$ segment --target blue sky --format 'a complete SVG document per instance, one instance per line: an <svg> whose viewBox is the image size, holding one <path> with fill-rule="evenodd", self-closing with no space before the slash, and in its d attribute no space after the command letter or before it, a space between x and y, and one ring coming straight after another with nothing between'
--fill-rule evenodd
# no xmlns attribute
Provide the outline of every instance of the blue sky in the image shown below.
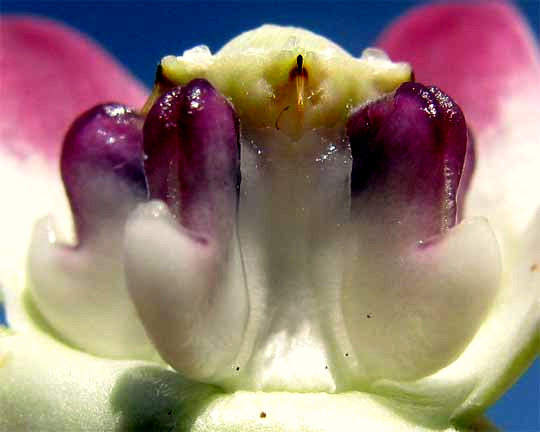
<svg viewBox="0 0 540 432"><path fill-rule="evenodd" d="M59 19L90 35L110 51L148 86L152 83L157 62L165 54L180 54L185 49L204 43L214 51L240 32L253 28L267 22L302 26L328 37L353 53L359 54L363 48L373 42L381 30L394 18L412 6L423 2L407 1L311 2L193 2L105 1L95 2L73 1L50 2L46 1L4 1L0 7L3 12L31 13ZM509 432L529 432L540 431L540 367L538 359L523 377L488 413L498 426ZM538 37L540 25L540 11L539 0L516 2Z"/></svg>

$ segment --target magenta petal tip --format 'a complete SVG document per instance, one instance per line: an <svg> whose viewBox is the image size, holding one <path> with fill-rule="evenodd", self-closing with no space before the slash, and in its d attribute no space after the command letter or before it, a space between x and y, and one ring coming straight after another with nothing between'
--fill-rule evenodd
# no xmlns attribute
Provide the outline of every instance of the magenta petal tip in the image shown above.
<svg viewBox="0 0 540 432"><path fill-rule="evenodd" d="M147 200L147 188L143 168L142 133L143 118L120 104L107 104L98 106L84 113L73 123L66 136L62 150L60 168L65 187L72 211L79 242L83 243L87 240L93 240L99 233L111 228L111 224L122 226L130 212L138 202Z"/></svg>
<svg viewBox="0 0 540 432"><path fill-rule="evenodd" d="M71 122L78 114L92 106L112 100L118 100L130 106L142 106L148 93L144 86L132 77L117 61L94 42L76 31L60 23L48 19L22 16L0 16L1 36L0 63L2 67L2 103L0 107L0 147L21 158L38 155L54 162L58 157L63 137Z"/></svg>
<svg viewBox="0 0 540 432"><path fill-rule="evenodd" d="M376 45L386 51L394 61L406 61L411 63L418 81L432 83L450 94L465 112L469 124L476 131L498 121L501 114L502 102L508 94L528 81L540 80L540 66L537 43L520 14L510 3L499 1L477 1L433 4L422 6L396 20L379 39Z"/></svg>
<svg viewBox="0 0 540 432"><path fill-rule="evenodd" d="M418 83L404 83L393 95L365 106L350 116L347 127L353 158L351 178L351 192L353 200L353 213L365 219L368 226L376 221L401 232L400 236L412 237L418 241L443 233L455 225L457 221L457 196L467 148L467 129L462 112L450 98L435 87L426 87Z"/></svg>
<svg viewBox="0 0 540 432"><path fill-rule="evenodd" d="M167 92L157 101L148 114L144 127L144 146L147 157L145 161L145 171L149 182L150 197L165 201L184 227L198 234L209 235L230 233L235 220L240 178L240 155L238 121L233 108L227 100L206 80L198 79L192 81L182 88L178 87Z"/></svg>

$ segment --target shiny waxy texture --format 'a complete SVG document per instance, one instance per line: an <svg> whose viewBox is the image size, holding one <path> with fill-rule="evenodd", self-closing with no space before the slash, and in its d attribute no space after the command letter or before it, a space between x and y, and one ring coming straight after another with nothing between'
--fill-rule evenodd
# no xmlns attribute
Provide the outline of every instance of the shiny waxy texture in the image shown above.
<svg viewBox="0 0 540 432"><path fill-rule="evenodd" d="M366 105L349 118L346 138L325 129L305 130L298 141L280 130L265 127L261 130L244 125L242 141L244 180L240 186L239 237L230 238L236 219L239 172L238 131L233 109L206 80L196 80L167 92L152 106L145 124L146 170L153 196L164 199L169 208L153 203L138 211L128 225L126 248L128 281L131 292L148 332L167 362L194 379L240 388L298 390L303 387L334 392L350 388L350 382L343 382L338 369L347 370L360 386L379 378L410 379L424 376L445 366L461 353L480 325L499 287L500 263L496 241L485 221L468 221L450 231L457 222L457 193L466 156L467 130L461 110L440 90L413 83L404 84L392 95ZM449 305L457 305L465 297L469 298L458 319ZM484 250L483 260L470 260L478 248ZM210 354L209 343L223 347ZM326 268L324 276L318 271L322 260ZM334 260L345 252L345 263ZM311 357L312 367L302 364Z"/></svg>
<svg viewBox="0 0 540 432"><path fill-rule="evenodd" d="M476 332L491 305L500 285L500 259L494 234L484 220L467 220L457 226L457 196L464 164L466 160L467 130L461 110L448 96L435 87L426 87L418 83L404 83L394 94L361 108L350 116L347 126L353 161L351 175L351 217L352 225L348 253L351 258L346 271L343 295L345 320L361 372L384 378L412 379L427 375L439 369L460 354ZM482 250L482 259L472 259Z"/></svg>
<svg viewBox="0 0 540 432"><path fill-rule="evenodd" d="M110 104L99 106L85 113L75 121L66 135L61 155L60 169L73 215L79 246L85 246L86 242L100 241L102 236L118 230L136 204L146 199L147 195L146 179L143 171L142 130L143 118L121 105Z"/></svg>
<svg viewBox="0 0 540 432"><path fill-rule="evenodd" d="M49 218L39 221L34 231L29 257L29 283L32 299L47 322L70 343L84 350L104 356L124 357L131 356L148 356L152 352L134 309L127 296L123 271L122 247L124 225L128 215L137 204L147 199L146 181L143 170L142 133L142 118L122 105L108 104L95 107L80 116L70 128L64 141L61 157L61 172L72 211L77 239L77 245L69 245L62 241L62 234ZM90 321L86 314L101 317ZM123 318L119 320L119 310Z"/></svg>
<svg viewBox="0 0 540 432"><path fill-rule="evenodd" d="M462 112L450 98L435 87L426 87L418 83L405 83L393 95L373 103L359 110L350 117L347 128L351 146L353 161L351 177L351 192L356 213L366 213L370 207L383 207L382 214L362 216L365 220L388 225L399 223L402 228L403 241L424 241L435 235L443 234L457 223L457 195L465 159L467 143L467 130Z"/></svg>
<svg viewBox="0 0 540 432"><path fill-rule="evenodd" d="M238 234L249 301L247 328L235 361L221 365L225 388L245 388L298 391L314 390L335 391L344 384L336 384L336 372L345 360L340 346L337 351L330 340L335 331L343 333L343 325L340 319L339 292L343 270L340 257L348 214L350 156L344 131L346 116L355 104L379 97L411 77L407 64L394 64L379 50L366 50L361 57L355 58L330 41L303 29L264 26L233 40L214 55L204 45L187 51L180 57L166 56L161 63L161 74L170 83L184 85L195 77L206 77L232 102L241 120L242 179L238 212ZM348 76L337 78L336 70L344 71ZM234 284L244 283L237 275Z"/></svg>
<svg viewBox="0 0 540 432"><path fill-rule="evenodd" d="M235 220L240 182L240 157L238 121L232 106L205 80L195 80L182 88L178 87L168 92L160 98L149 113L144 126L145 172L149 182L150 198L163 200L185 228L200 234L206 234L212 238L221 235L226 236L221 240L228 243Z"/></svg>
<svg viewBox="0 0 540 432"><path fill-rule="evenodd" d="M165 200L168 209L156 201L142 207L131 219L127 227L126 246L126 269L130 292L148 333L165 360L187 376L206 381L220 379L222 375L234 373L233 362L241 343L248 312L248 308L237 239L235 235L240 177L240 162L238 120L232 107L207 80L194 80L181 88L174 88L162 96L149 112L144 126L145 170L148 177L151 198Z"/></svg>
<svg viewBox="0 0 540 432"><path fill-rule="evenodd" d="M540 182L540 135L538 119L540 115L540 60L538 42L515 8L503 0L431 5L419 8L399 19L382 34L377 44L395 60L410 60L418 80L435 84L446 90L462 108L476 143L476 166L462 212L467 216L484 216L496 234L502 258L503 278L501 289L489 314L472 342L461 356L441 372L413 383L381 383L382 391L399 392L415 398L445 401L438 409L438 415L451 417L454 422L467 422L500 397L540 353L539 329L540 325L540 272L534 270L540 246L534 239L539 226L540 197L537 186ZM441 53L448 53L449 62L441 61Z"/></svg>
<svg viewBox="0 0 540 432"><path fill-rule="evenodd" d="M537 186L540 182L539 160L540 156L540 140L536 121L540 116L540 58L537 39L523 21L517 10L504 1L481 1L450 4L443 3L417 9L401 19L383 33L377 43L393 60L410 62L418 81L435 84L451 95L464 111L477 143L477 164L466 206L469 215L488 217L497 234L499 241L509 242L502 249L512 249L516 238L521 236L540 205L540 197ZM448 61L441 61L441 52L446 54Z"/></svg>
<svg viewBox="0 0 540 432"><path fill-rule="evenodd" d="M419 159L435 167L419 185L430 199L426 203L404 192L408 177L423 171L410 159L392 151L374 159L395 169L370 171L370 182L356 194L350 193L351 162L358 167L357 146L349 153L345 122L354 106L385 97L383 104L394 100L393 90L409 77L410 69L404 64L393 66L380 51L367 50L362 59L354 59L330 42L303 30L268 26L237 38L215 55L201 47L161 63L172 68L169 83L186 86L193 77L205 77L232 102L240 115L242 180L231 250L214 218L199 218L199 210L227 194L201 176L196 183L197 196L181 200L145 205L130 218L125 246L139 303L149 300L167 312L162 316L146 314L145 326L162 331L154 340L178 370L200 380L243 392L219 394L215 387L187 382L179 374L156 364L101 359L66 347L46 333L31 334L22 323L36 324L36 309L17 315L18 285L7 284L8 316L17 334L0 336L0 429L64 429L131 430L138 426L195 431L256 430L423 430L488 429L473 420L497 397L538 352L538 227L538 218L512 208L516 202L529 210L538 204L519 195L496 200L513 215L529 222L523 236L506 236L495 223L497 239L506 239L493 250L490 207L475 206L488 221L470 220L470 207L460 208L470 170L466 164L456 193L457 170L434 157L429 139L406 143L423 155ZM535 143L530 105L523 113L485 135L471 115L480 157L477 161L486 180L486 138L497 137L497 149L506 142ZM453 28L465 32L489 27L480 18L487 2L467 8L428 8L417 15L444 21L446 14L466 23L443 31L442 50L430 48L437 56L422 56L426 62L458 57L443 55L452 48ZM463 353L462 348L478 323L469 314L486 306L501 244L503 270L500 290L483 324ZM243 318L249 312L238 355L231 355L239 340L223 347L223 337L242 333L231 330L231 316ZM498 35L518 25L505 6L494 8ZM245 272L217 274L214 257L222 257L231 252L227 270L244 268ZM502 159L522 181L530 174L516 158ZM467 50L457 50L462 58L479 53L469 47L491 38L465 37ZM421 51L431 32L442 28L430 22L413 45ZM90 321L104 311L88 311L74 298L64 298ZM450 167L449 188L440 187L440 167ZM420 121L424 131L444 129L448 119L439 112L443 127ZM223 199L225 226L231 228L229 210L235 200ZM430 137L431 133L409 134L406 127L389 135ZM233 289L245 274L248 295ZM474 83L464 67L454 80ZM494 86L492 102L500 108L500 86ZM392 148L392 140L380 139L376 147ZM401 122L384 114L386 128ZM197 315L214 299L213 313ZM121 317L124 302L110 302ZM212 277L220 288L207 295ZM186 311L179 326L173 311ZM494 177L504 184L503 170L496 169ZM431 375L425 375L447 363L458 353L457 359ZM191 336L207 335L208 346ZM525 191L518 183L503 190ZM178 336L187 343L178 349L174 341ZM528 151L526 158L534 166L535 153ZM281 393L255 392L251 390L287 390ZM500 37L520 45L522 39ZM503 75L513 68L496 68ZM380 194L386 206L376 205ZM363 223L364 214L375 216ZM414 34L418 23L406 32ZM377 102L363 106L369 111Z"/></svg>
<svg viewBox="0 0 540 432"><path fill-rule="evenodd" d="M1 72L0 137L0 161L3 183L18 185L3 189L5 210L2 214L0 252L0 284L6 292L4 300L8 306L7 318L10 325L21 329L30 327L22 302L26 276L25 266L33 226L36 220L52 213L67 236L73 238L72 221L59 170L60 153L64 137L70 125L81 113L98 104L119 101L128 106L142 106L148 93L142 84L127 73L120 63L88 37L55 21L28 16L2 15L0 19L1 34L0 65Z"/></svg>

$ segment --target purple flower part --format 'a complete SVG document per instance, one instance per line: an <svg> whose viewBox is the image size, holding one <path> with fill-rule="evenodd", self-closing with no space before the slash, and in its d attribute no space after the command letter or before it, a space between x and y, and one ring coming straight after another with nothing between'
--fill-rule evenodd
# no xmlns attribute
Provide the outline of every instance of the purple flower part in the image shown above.
<svg viewBox="0 0 540 432"><path fill-rule="evenodd" d="M234 225L237 206L240 180L240 159L238 119L231 104L206 80L195 79L182 88L177 87L164 94L154 105L149 113L144 126L144 146L147 157L145 161L145 170L149 185L150 197L165 201L182 226L199 235L214 237L219 236L229 237Z"/></svg>
<svg viewBox="0 0 540 432"><path fill-rule="evenodd" d="M467 150L467 130L462 111L449 97L436 87L427 87L417 83L409 82L401 85L394 95L371 103L352 114L347 125L347 132L350 142L353 159L351 178L351 193L353 200L353 214L384 225L393 226L405 239L418 241L445 232L457 223L457 195Z"/></svg>
<svg viewBox="0 0 540 432"><path fill-rule="evenodd" d="M178 193L178 152L180 147L179 142L179 122L181 114L181 87L176 87L161 96L152 107L148 114L143 128L145 160L144 165L144 170L147 178L150 198L164 201L176 216L179 210Z"/></svg>
<svg viewBox="0 0 540 432"><path fill-rule="evenodd" d="M411 64L415 72L416 79L421 82L431 82L445 89L465 112L469 126L477 133L504 120L504 109L508 95L526 88L530 94L537 91L539 66L537 40L527 26L516 7L509 1L463 1L426 3L397 19L379 38L376 45L385 51L393 61L405 61ZM480 142L480 152L488 155L496 142Z"/></svg>
<svg viewBox="0 0 540 432"><path fill-rule="evenodd" d="M146 181L143 169L142 130L143 118L122 105L110 103L94 107L77 118L70 128L63 143L60 165L62 177L73 214L79 245L88 240L95 240L94 235L119 222L123 224L128 214L138 202L144 201L147 197Z"/></svg>
<svg viewBox="0 0 540 432"><path fill-rule="evenodd" d="M142 106L148 95L148 90L95 41L62 23L48 19L21 15L0 14L1 41L0 45L1 89L2 103L0 107L0 147L14 156L14 160L24 160L29 154L51 164L58 161L65 132L73 120L84 111L97 104L112 100L121 101L128 106ZM47 112L39 112L43 101L47 101ZM38 89L34 83L41 83Z"/></svg>

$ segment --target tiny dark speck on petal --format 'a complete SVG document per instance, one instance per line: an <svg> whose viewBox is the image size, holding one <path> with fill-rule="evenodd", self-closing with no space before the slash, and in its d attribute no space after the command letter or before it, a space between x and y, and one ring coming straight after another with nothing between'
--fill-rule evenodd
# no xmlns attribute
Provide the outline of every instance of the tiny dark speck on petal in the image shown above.
<svg viewBox="0 0 540 432"><path fill-rule="evenodd" d="M372 316L369 312L366 316L366 318L370 319Z"/></svg>
<svg viewBox="0 0 540 432"><path fill-rule="evenodd" d="M349 354L347 351L345 354L345 357L348 357L349 355Z"/></svg>
<svg viewBox="0 0 540 432"><path fill-rule="evenodd" d="M266 414L264 411L261 411L259 416L261 417L259 418L266 418L267 415Z"/></svg>
<svg viewBox="0 0 540 432"><path fill-rule="evenodd" d="M235 370L238 371L240 370L240 367L238 366L236 366Z"/></svg>

